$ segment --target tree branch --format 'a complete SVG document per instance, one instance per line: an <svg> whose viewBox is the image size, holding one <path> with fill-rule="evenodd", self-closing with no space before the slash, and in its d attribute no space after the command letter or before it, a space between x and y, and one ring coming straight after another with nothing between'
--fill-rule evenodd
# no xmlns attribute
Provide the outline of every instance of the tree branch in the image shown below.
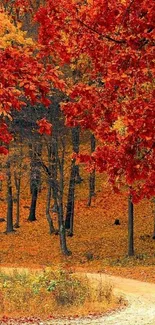
<svg viewBox="0 0 155 325"><path fill-rule="evenodd" d="M76 20L85 27L92 31L93 32L99 35L100 37L100 39L104 39L104 38L108 40L109 41L110 41L114 42L118 44L122 44L126 43L126 41L122 39L120 40L115 39L112 37L108 35L104 35L93 28L89 26L85 23L79 19Z"/></svg>

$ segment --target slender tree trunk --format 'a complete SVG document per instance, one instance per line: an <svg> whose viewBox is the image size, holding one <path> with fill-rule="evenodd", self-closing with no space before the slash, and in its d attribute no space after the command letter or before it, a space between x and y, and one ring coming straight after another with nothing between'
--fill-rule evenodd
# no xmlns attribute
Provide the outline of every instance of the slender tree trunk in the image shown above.
<svg viewBox="0 0 155 325"><path fill-rule="evenodd" d="M17 206L16 217L16 221L15 228L19 228L20 226L19 227L20 217L20 187L17 193Z"/></svg>
<svg viewBox="0 0 155 325"><path fill-rule="evenodd" d="M38 144L34 146L33 151L31 165L31 190L32 194L30 210L30 215L29 213L28 221L30 221L32 222L36 220L36 207L38 195L40 182L40 159L42 148L42 144Z"/></svg>
<svg viewBox="0 0 155 325"><path fill-rule="evenodd" d="M53 223L50 213L50 209L51 195L51 186L49 183L48 188L47 196L46 207L46 216L49 226L49 228L50 234L55 233L55 229Z"/></svg>
<svg viewBox="0 0 155 325"><path fill-rule="evenodd" d="M58 218L60 237L60 244L62 252L65 255L71 255L71 251L69 249L68 251L66 240L66 234L64 218L64 210L63 203L64 185L64 165L65 147L65 143L63 139L64 138L61 138L62 150L62 154L61 161L58 157L59 166L60 178L60 188L58 197L59 205L58 214Z"/></svg>
<svg viewBox="0 0 155 325"><path fill-rule="evenodd" d="M128 200L128 256L134 256L134 207L133 205L131 195Z"/></svg>
<svg viewBox="0 0 155 325"><path fill-rule="evenodd" d="M30 213L28 219L28 221L32 221L30 222L36 221L36 207L38 195L38 189L36 185L35 184L32 188L32 196L31 200Z"/></svg>
<svg viewBox="0 0 155 325"><path fill-rule="evenodd" d="M68 234L69 236L73 236L73 232L74 214L74 205L75 187L75 183L76 171L75 160L72 161L71 171L69 187L68 192L67 207L65 223L65 228L69 230Z"/></svg>
<svg viewBox="0 0 155 325"><path fill-rule="evenodd" d="M95 194L95 169L90 173L89 182L89 191L88 206L91 206L92 198ZM96 143L94 135L92 133L91 138L91 152L92 154L95 150Z"/></svg>
<svg viewBox="0 0 155 325"><path fill-rule="evenodd" d="M19 179L19 184L17 185L16 190L17 191L16 194L16 221L14 226L15 228L19 228L20 227L19 223L20 225L20 183L21 183Z"/></svg>
<svg viewBox="0 0 155 325"><path fill-rule="evenodd" d="M38 158L41 157L42 149L42 144L40 143L35 144L31 143L29 143L29 148L30 164L31 168L30 173L30 192L32 195L32 191L34 186L34 180L36 176L35 175L37 170L37 179L38 191L41 192L41 178L40 167L40 163Z"/></svg>
<svg viewBox="0 0 155 325"><path fill-rule="evenodd" d="M71 255L71 252L68 250L66 240L66 234L64 222L63 213L63 205L61 189L58 190L58 186L57 182L53 181L53 179L51 179L51 185L53 189L53 194L56 206L56 208L58 212L58 222L59 228L60 244L61 250L63 254L68 256Z"/></svg>
<svg viewBox="0 0 155 325"><path fill-rule="evenodd" d="M13 202L12 185L11 174L10 161L8 157L7 166L7 173L6 171L7 177L7 222L6 233L9 233L14 231L13 226Z"/></svg>
<svg viewBox="0 0 155 325"><path fill-rule="evenodd" d="M55 136L52 136L49 142L47 142L48 161L48 167L49 175L53 182L51 183L50 179L49 181L48 179L48 188L46 204L46 216L49 226L49 228L50 234L54 233L56 234L57 232L54 227L52 218L50 212L51 201L51 197L53 192L53 188L54 184L53 183L55 179L56 181L57 175L57 164L56 160L57 144L57 139L54 137L56 136L55 132L55 128L54 130L54 134ZM54 205L52 209L53 212L57 212L57 208L54 197L54 195L53 193ZM51 185L52 183L53 185L53 186Z"/></svg>
<svg viewBox="0 0 155 325"><path fill-rule="evenodd" d="M80 137L80 130L79 126L75 126L77 127L72 128L72 139L73 151L77 154L79 153ZM79 166L80 165L76 165L75 168L75 180L76 184L80 184L83 180L80 175Z"/></svg>
<svg viewBox="0 0 155 325"><path fill-rule="evenodd" d="M64 221L63 216L63 207L62 202L59 203L58 212L58 218L59 226L60 240L60 244L61 250L64 255L69 255L67 256L71 255L71 251L68 250L66 240L66 234Z"/></svg>
<svg viewBox="0 0 155 325"><path fill-rule="evenodd" d="M58 160L57 162L58 152L58 141L57 130L54 130L54 132L52 140L51 151L51 155L50 168L53 179L56 180L57 178ZM53 195L54 204L52 210L52 211L56 213L58 212L57 209L57 205Z"/></svg>
<svg viewBox="0 0 155 325"><path fill-rule="evenodd" d="M21 138L20 147L20 153L18 169L17 173L15 170L14 174L14 178L16 190L16 221L14 226L15 228L19 228L20 227L19 222L20 224L20 197L21 183L22 171L22 167L23 151L22 140Z"/></svg>
<svg viewBox="0 0 155 325"><path fill-rule="evenodd" d="M64 212L63 201L64 179L64 162L65 146L65 142L64 144L65 137L63 134L63 125L61 125L61 119L59 119L59 114L60 112L59 105L56 103L54 110L52 108L51 115L51 121L53 125L52 140L51 146L49 146L48 153L49 160L49 164L48 168L42 161L42 166L48 175L54 201L54 208L57 213L58 217L58 223L59 229L58 233L60 238L60 244L61 250L64 255L69 255L72 253L68 250L66 240L66 234L64 222ZM58 153L59 142L58 144L59 136L59 135L62 136L61 140L62 146L62 156L60 160L60 149ZM61 129L61 135L59 133Z"/></svg>
<svg viewBox="0 0 155 325"><path fill-rule="evenodd" d="M71 252L68 250L66 240L66 234L64 222L63 202L64 179L64 158L65 150L64 141L62 140L63 147L62 152L62 158L60 161L58 154L58 150L56 153L55 162L59 167L60 175L59 182L58 184L58 180L54 178L55 176L55 174L53 175L50 169L45 166L45 164L42 164L42 165L46 171L49 177L49 182L53 192L53 197L58 215L58 224L59 228L60 244L61 250L64 255L71 255Z"/></svg>
<svg viewBox="0 0 155 325"><path fill-rule="evenodd" d="M29 150L30 164L30 192L32 195L33 180L33 147L32 143L29 143Z"/></svg>

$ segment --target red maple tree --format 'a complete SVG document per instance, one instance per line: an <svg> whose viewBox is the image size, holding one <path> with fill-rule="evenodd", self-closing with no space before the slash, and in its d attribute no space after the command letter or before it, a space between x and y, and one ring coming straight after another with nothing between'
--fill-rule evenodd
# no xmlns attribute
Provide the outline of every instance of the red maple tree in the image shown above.
<svg viewBox="0 0 155 325"><path fill-rule="evenodd" d="M80 125L84 128L89 128L99 140L100 144L91 158L99 171L108 171L109 180L117 190L126 184L135 202L146 196L151 198L155 193L155 120L153 78L154 68L153 64L154 28L155 7L153 1L139 0L116 1L106 0L72 1L63 0L59 1L48 0L45 7L41 7L35 17L40 24L39 40L43 47L44 56L52 55L53 60L61 65L74 63L82 56L87 57L87 73L89 77L86 82L78 80L69 90L70 101L62 105L66 118L66 122L69 126Z"/></svg>
<svg viewBox="0 0 155 325"><path fill-rule="evenodd" d="M45 95L50 91L48 80L55 81L54 86L63 89L63 84L59 79L56 70L50 75L51 65L47 64L52 57L52 63L61 66L74 64L82 56L87 59L84 63L88 77L86 82L79 78L69 89L70 102L64 103L62 107L66 116L66 122L69 126L80 125L84 128L89 128L101 142L92 157L96 167L99 171L106 170L115 189L124 184L128 185L134 200L138 201L145 196L149 197L155 194L154 186L155 178L154 170L155 138L154 126L155 122L153 80L154 11L154 1L138 0L114 1L108 0L71 1L63 0L47 0L44 6L41 1L35 20L40 24L38 41L41 46L41 56L24 54L22 50L12 48L1 52L1 64L3 73L2 82L1 100L4 111L10 110L10 106L18 109L25 104L22 98L28 98L32 104L39 101L46 105L50 104ZM23 2L20 9L20 1L14 1L15 14L23 13L28 10L34 14L38 8L28 1ZM46 62L46 69L40 59L44 58Z"/></svg>

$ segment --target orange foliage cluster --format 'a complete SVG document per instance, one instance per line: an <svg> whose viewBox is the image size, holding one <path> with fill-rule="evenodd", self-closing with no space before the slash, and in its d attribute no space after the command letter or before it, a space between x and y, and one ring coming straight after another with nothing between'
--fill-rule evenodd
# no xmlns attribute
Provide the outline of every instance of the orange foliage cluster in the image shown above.
<svg viewBox="0 0 155 325"><path fill-rule="evenodd" d="M153 226L153 220L152 205L149 201L145 200L135 207L135 257L129 259L126 255L127 251L127 201L125 196L112 193L110 188L105 179L105 176L97 175L97 192L96 196L93 200L91 208L87 206L88 186L88 175L83 170L84 181L81 185L77 185L76 194L75 219L75 233L72 238L68 237L68 245L71 249L73 255L69 257L65 257L61 255L59 245L59 238L54 235L49 235L48 225L45 214L46 192L46 186L42 191L39 198L37 209L37 221L32 223L27 221L29 211L28 208L30 204L28 192L28 188L25 188L21 200L21 227L13 233L7 235L3 233L5 230L5 223L0 223L0 232L1 242L0 249L1 265L13 266L40 267L49 266L53 269L63 267L74 270L100 272L105 272L155 282L155 270L152 268L155 263L155 242L152 238ZM1 201L0 210L0 217L6 217L5 203ZM113 225L116 218L120 220L120 226ZM53 219L56 226L57 216L54 214Z"/></svg>

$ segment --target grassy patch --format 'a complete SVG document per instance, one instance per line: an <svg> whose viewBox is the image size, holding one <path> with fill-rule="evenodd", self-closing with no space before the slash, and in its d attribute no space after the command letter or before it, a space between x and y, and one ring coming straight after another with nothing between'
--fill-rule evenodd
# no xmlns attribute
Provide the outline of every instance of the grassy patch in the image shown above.
<svg viewBox="0 0 155 325"><path fill-rule="evenodd" d="M10 276L0 272L0 315L15 316L36 316L44 318L48 318L50 315L55 316L63 316L86 315L90 313L98 313L105 312L108 310L116 308L120 306L120 300L113 295L113 287L108 283L98 282L95 286L85 277L81 279L74 275L64 271L53 271L50 269L41 273L29 274L23 272L21 273L14 271Z"/></svg>

